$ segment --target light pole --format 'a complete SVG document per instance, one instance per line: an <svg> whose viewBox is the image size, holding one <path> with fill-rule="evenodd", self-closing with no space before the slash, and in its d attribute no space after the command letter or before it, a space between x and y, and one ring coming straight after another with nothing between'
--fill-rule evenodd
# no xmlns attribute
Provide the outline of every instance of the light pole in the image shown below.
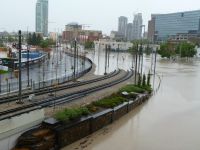
<svg viewBox="0 0 200 150"><path fill-rule="evenodd" d="M141 64L141 76L143 73L143 44L142 46L144 37L145 31L145 25L141 25L141 28L144 27L144 31L141 42L141 53L142 57Z"/></svg>
<svg viewBox="0 0 200 150"><path fill-rule="evenodd" d="M21 36L21 31L20 29L18 33L19 35L19 44L18 42L19 50L19 61L18 59L19 63L19 92L18 97L19 99L17 103L19 104L23 104L22 100L21 91L22 93L21 89L22 91L21 78L21 42L22 34Z"/></svg>
<svg viewBox="0 0 200 150"><path fill-rule="evenodd" d="M107 75L107 53L108 45L106 43L105 48L105 71L104 75Z"/></svg>

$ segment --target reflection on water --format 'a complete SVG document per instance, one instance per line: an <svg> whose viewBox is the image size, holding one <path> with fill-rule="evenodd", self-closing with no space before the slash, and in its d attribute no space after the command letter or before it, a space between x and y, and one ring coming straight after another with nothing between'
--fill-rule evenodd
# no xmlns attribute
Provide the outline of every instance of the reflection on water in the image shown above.
<svg viewBox="0 0 200 150"><path fill-rule="evenodd" d="M200 96L199 92L200 86L200 65L199 60L196 60L182 63L178 62L171 62L158 58L157 67L157 72L162 80L161 86L158 92L146 103L108 127L96 133L90 137L87 144L83 150L199 150L200 148L200 141L199 143L200 131L199 129L200 125ZM64 149L66 150L70 149L81 149L80 141ZM149 68L151 59L145 57L145 68ZM126 63L120 62L122 68L124 68L131 64L125 59ZM116 68L116 65L113 60L112 68ZM129 58L129 54L124 57ZM95 64L97 61L95 57Z"/></svg>

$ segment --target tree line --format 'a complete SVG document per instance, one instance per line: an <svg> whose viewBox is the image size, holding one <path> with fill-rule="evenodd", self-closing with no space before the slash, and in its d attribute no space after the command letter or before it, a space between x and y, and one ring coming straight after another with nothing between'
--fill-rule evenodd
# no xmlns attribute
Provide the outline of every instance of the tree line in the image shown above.
<svg viewBox="0 0 200 150"><path fill-rule="evenodd" d="M162 55L160 56L163 57L170 58L174 56L179 55L181 57L194 57L196 55L197 51L195 49L195 45L191 43L186 42L182 42L178 44L170 43L164 43L160 45L160 49L158 50L158 54Z"/></svg>
<svg viewBox="0 0 200 150"><path fill-rule="evenodd" d="M48 39L43 39L41 35L40 34L36 34L35 31L33 34L29 33L28 37L27 42L29 45L38 46L43 47L41 48L46 48L50 46L51 45L55 45L56 43L56 42L52 40L54 39L46 38Z"/></svg>

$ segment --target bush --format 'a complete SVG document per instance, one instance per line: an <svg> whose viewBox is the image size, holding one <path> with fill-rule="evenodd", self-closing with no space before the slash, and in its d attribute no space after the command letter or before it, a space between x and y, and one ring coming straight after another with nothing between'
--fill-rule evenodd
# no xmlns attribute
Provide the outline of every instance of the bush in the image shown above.
<svg viewBox="0 0 200 150"><path fill-rule="evenodd" d="M125 91L129 93L134 92L139 93L143 93L146 91L144 89L132 84L128 84L130 85L127 85L119 90L120 94L121 92L125 92Z"/></svg>
<svg viewBox="0 0 200 150"><path fill-rule="evenodd" d="M61 111L55 114L55 118L61 121L67 121L76 119L82 117L80 116L85 116L89 114L90 113L87 107L82 107L78 108L74 108L66 109L63 111Z"/></svg>
<svg viewBox="0 0 200 150"><path fill-rule="evenodd" d="M121 104L126 101L126 99L116 94L114 94L110 96L102 99L98 101L94 102L93 101L93 105L105 108L112 108Z"/></svg>

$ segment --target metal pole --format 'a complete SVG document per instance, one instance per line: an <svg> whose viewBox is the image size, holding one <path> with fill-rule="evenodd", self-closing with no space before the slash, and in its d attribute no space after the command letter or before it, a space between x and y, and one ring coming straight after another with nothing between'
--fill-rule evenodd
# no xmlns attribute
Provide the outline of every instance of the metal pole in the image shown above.
<svg viewBox="0 0 200 150"><path fill-rule="evenodd" d="M76 63L77 73L78 75L78 63L79 59L78 54L78 47L77 45L76 54Z"/></svg>
<svg viewBox="0 0 200 150"><path fill-rule="evenodd" d="M28 86L27 84L28 88L30 86L29 81L30 80L29 77L29 48L27 44L27 50L28 54L27 59L27 70L28 82Z"/></svg>
<svg viewBox="0 0 200 150"><path fill-rule="evenodd" d="M141 76L143 73L143 49L142 45L143 46L141 41L141 58L142 56L141 61Z"/></svg>
<svg viewBox="0 0 200 150"><path fill-rule="evenodd" d="M0 94L1 92L1 73L0 75Z"/></svg>
<svg viewBox="0 0 200 150"><path fill-rule="evenodd" d="M136 56L135 63L135 86L137 82L137 69L138 65L137 67L138 63L137 65L138 59L138 44L136 44L136 53L135 58Z"/></svg>
<svg viewBox="0 0 200 150"><path fill-rule="evenodd" d="M153 90L154 88L155 82L155 78L156 68L156 64L157 60L156 62L157 58L157 51L156 49L155 54L154 67L154 73L153 86Z"/></svg>
<svg viewBox="0 0 200 150"><path fill-rule="evenodd" d="M118 64L119 58L119 45L118 43L117 55L117 67L119 70L119 62Z"/></svg>
<svg viewBox="0 0 200 150"><path fill-rule="evenodd" d="M104 75L108 74L107 73L106 70L107 72L107 44L105 47L105 71Z"/></svg>
<svg viewBox="0 0 200 150"><path fill-rule="evenodd" d="M140 51L141 53L141 45L140 45L139 49L138 53L139 51L139 58L138 62L139 60L138 65L138 71L136 72L140 73L140 66L141 56Z"/></svg>
<svg viewBox="0 0 200 150"><path fill-rule="evenodd" d="M110 60L110 56L111 46L109 44L108 51L108 66L109 68Z"/></svg>
<svg viewBox="0 0 200 150"><path fill-rule="evenodd" d="M22 95L21 97L22 91L22 85L21 80L22 82L21 75L21 41L22 35L21 34L21 30L19 30L19 45L18 43L19 49L19 92L18 96L19 100L17 103L20 104L24 103L22 101Z"/></svg>
<svg viewBox="0 0 200 150"><path fill-rule="evenodd" d="M76 46L77 42L75 38L74 52L74 73L73 71L74 75L74 79L75 81L76 73Z"/></svg>

